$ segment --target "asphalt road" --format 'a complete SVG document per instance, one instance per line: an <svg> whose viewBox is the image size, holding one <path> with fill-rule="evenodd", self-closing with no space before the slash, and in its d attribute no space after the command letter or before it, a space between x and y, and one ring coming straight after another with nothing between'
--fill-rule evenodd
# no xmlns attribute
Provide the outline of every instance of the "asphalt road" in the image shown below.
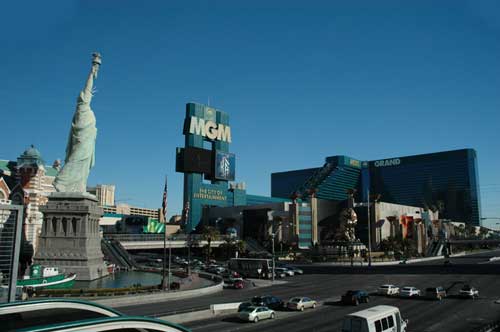
<svg viewBox="0 0 500 332"><path fill-rule="evenodd" d="M314 310L310 310L303 313L287 312L278 312L276 320L263 321L256 324L239 322L235 317L219 318L182 324L196 331L251 331L265 329L276 331L339 331L343 317L348 314L376 304L389 304L399 307L404 318L409 320L409 331L474 331L479 327L500 319L500 305L493 302L500 298L500 261L488 262L491 256L500 256L500 251L484 253L471 256L451 258L452 264L444 266L442 260L415 264L365 267L304 266L305 275L287 278L288 283L264 288L251 288L240 290L225 290L218 294L189 299L119 308L122 312L136 315L159 316L196 309L207 309L210 304L243 301L255 295L271 294L286 299L295 296L308 296L325 303ZM424 289L431 286L442 286L448 289L448 293L452 295L457 293L463 283L470 283L480 290L480 298L474 301L450 297L440 302L415 299L403 299L372 296L370 304L357 307L342 306L334 301L348 289L363 289L372 292L382 283L391 283L401 286L408 285Z"/></svg>

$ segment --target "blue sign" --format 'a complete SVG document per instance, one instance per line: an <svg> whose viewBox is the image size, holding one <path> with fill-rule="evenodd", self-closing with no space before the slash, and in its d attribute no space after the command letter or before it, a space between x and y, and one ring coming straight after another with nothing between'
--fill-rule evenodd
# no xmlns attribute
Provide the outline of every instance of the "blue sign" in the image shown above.
<svg viewBox="0 0 500 332"><path fill-rule="evenodd" d="M215 167L215 179L220 180L230 181L234 181L235 177L235 154L231 153L224 152L216 150Z"/></svg>

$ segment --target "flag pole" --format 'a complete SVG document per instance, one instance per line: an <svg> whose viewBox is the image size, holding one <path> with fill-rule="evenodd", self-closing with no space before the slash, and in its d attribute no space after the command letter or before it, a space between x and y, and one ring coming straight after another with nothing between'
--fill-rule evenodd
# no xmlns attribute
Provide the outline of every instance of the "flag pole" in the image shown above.
<svg viewBox="0 0 500 332"><path fill-rule="evenodd" d="M166 247L167 229L166 225L167 197L167 175L165 178L165 184L163 198L162 206L163 218L164 218L163 223L164 228L163 235L163 258L162 263L163 261L162 278L162 290L169 290L170 286L170 284L167 279L166 276Z"/></svg>

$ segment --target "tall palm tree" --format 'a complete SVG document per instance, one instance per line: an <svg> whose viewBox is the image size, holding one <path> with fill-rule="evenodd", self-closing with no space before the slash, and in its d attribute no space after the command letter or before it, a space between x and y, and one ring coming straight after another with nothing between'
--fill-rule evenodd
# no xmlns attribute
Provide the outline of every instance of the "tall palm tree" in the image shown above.
<svg viewBox="0 0 500 332"><path fill-rule="evenodd" d="M211 253L211 242L219 239L220 235L219 231L215 228L212 226L205 226L202 231L202 239L206 241L207 241L207 263L210 259Z"/></svg>

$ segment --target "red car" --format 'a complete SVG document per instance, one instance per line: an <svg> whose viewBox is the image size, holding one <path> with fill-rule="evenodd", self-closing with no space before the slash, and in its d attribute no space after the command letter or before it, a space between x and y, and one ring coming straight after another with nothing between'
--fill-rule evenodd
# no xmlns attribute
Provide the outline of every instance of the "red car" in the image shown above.
<svg viewBox="0 0 500 332"><path fill-rule="evenodd" d="M233 283L233 287L236 289L242 289L244 288L244 284L242 280L237 280Z"/></svg>

